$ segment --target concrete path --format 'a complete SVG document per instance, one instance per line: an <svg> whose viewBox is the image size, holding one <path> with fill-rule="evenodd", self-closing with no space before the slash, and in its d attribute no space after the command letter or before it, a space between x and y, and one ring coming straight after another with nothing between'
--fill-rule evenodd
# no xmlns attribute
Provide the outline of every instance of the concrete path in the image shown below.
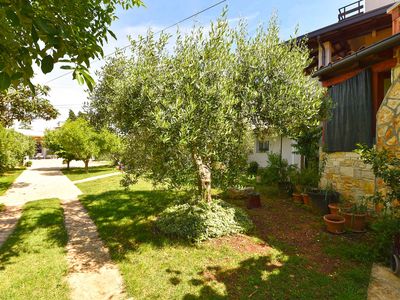
<svg viewBox="0 0 400 300"><path fill-rule="evenodd" d="M112 172L114 173L105 174L91 177L79 180L73 181L74 184L77 184L92 181L99 179L110 177L118 175L121 175L121 172Z"/></svg>
<svg viewBox="0 0 400 300"><path fill-rule="evenodd" d="M76 199L71 201L63 201L63 205L65 217L65 222L69 238L67 246L67 257L70 271L69 272L68 281L72 291L71 300L126 299L123 284L123 280L116 265L112 263L107 249L99 237L95 225L88 215L81 203Z"/></svg>
<svg viewBox="0 0 400 300"><path fill-rule="evenodd" d="M373 264L370 282L368 290L368 300L400 300L400 278L396 276L387 268L383 266L377 264Z"/></svg>
<svg viewBox="0 0 400 300"><path fill-rule="evenodd" d="M50 159L46 160L33 160L32 166L23 172L16 180L7 192L2 196L0 196L0 203L3 203L7 206L21 206L30 201L49 198L70 199L76 199L82 192L59 170L63 167L61 159Z"/></svg>

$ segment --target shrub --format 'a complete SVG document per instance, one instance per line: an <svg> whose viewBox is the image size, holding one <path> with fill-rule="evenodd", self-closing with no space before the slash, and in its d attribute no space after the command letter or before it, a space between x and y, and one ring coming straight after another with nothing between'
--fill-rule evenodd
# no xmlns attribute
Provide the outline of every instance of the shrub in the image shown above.
<svg viewBox="0 0 400 300"><path fill-rule="evenodd" d="M248 169L247 171L249 175L253 175L253 176L257 175L259 168L259 164L257 162L253 161L249 163Z"/></svg>
<svg viewBox="0 0 400 300"><path fill-rule="evenodd" d="M195 203L187 203L171 207L162 212L156 222L157 228L164 234L188 240L194 242L200 242L209 239L232 234L249 232L253 226L252 222L244 211L220 200L215 200L210 203L201 202Z"/></svg>
<svg viewBox="0 0 400 300"><path fill-rule="evenodd" d="M31 167L32 165L32 161L27 161L25 164L26 167Z"/></svg>
<svg viewBox="0 0 400 300"><path fill-rule="evenodd" d="M393 249L393 244L394 236L400 232L400 219L397 217L387 215L380 218L375 222L371 226L374 232L375 232L375 236L373 246L374 255L376 259L383 260L387 261L389 258Z"/></svg>
<svg viewBox="0 0 400 300"><path fill-rule="evenodd" d="M264 168L261 174L261 179L263 183L268 185L273 184L287 182L289 181L289 174L294 170L295 166L289 164L287 160L281 158L279 154L273 153L268 153L268 164L266 168Z"/></svg>

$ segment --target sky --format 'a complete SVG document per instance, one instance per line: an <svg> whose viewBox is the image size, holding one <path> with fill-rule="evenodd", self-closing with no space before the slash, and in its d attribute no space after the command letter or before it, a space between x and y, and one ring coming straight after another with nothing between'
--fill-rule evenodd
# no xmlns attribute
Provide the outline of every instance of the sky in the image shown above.
<svg viewBox="0 0 400 300"><path fill-rule="evenodd" d="M267 24L273 12L278 15L282 40L290 37L298 26L299 34L304 34L337 22L338 8L350 4L353 0L246 0L226 0L225 2L179 25L181 31L185 32L195 24L205 26L220 15L225 5L228 9L228 18L234 22L241 18L247 19L250 34L260 23ZM105 54L112 53L115 49L129 45L127 35L135 38L139 35L144 35L149 28L157 31L169 26L220 1L221 0L144 0L145 7L136 7L129 10L117 9L117 15L118 19L113 22L111 29L117 36L117 40L111 39L103 49ZM68 74L58 79L54 79L68 73L56 66L52 72L45 75L40 72L39 68L35 68L37 75L33 78L33 83L44 84L50 86L50 93L48 98L61 114L56 120L49 121L35 120L32 124L32 130L41 131L47 128L53 128L59 121L63 121L67 118L69 109L77 113L87 99L86 88L72 79L72 75ZM104 65L104 61L92 61L90 70L92 75ZM172 34L176 32L176 27L165 31Z"/></svg>

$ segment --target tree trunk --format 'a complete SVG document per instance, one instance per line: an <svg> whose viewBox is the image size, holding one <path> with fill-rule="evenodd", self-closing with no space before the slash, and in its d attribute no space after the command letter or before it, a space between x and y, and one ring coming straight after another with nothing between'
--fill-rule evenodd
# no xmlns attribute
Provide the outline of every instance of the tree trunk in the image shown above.
<svg viewBox="0 0 400 300"><path fill-rule="evenodd" d="M195 162L198 169L199 188L202 200L206 202L210 203L212 199L211 196L211 171L209 167L205 164L204 163L201 157L195 154L193 156L194 163Z"/></svg>
<svg viewBox="0 0 400 300"><path fill-rule="evenodd" d="M67 160L67 168L69 171L70 167L70 160Z"/></svg>
<svg viewBox="0 0 400 300"><path fill-rule="evenodd" d="M85 166L85 172L88 173L88 169L89 161L88 159L86 160L84 160Z"/></svg>
<svg viewBox="0 0 400 300"><path fill-rule="evenodd" d="M300 168L302 171L305 167L305 159L304 155L301 155L300 160Z"/></svg>

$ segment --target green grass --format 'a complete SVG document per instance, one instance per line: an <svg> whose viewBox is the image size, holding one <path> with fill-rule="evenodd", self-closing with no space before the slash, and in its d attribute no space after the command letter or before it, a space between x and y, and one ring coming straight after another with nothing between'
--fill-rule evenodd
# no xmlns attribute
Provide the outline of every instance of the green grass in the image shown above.
<svg viewBox="0 0 400 300"><path fill-rule="evenodd" d="M64 174L72 181L74 181L88 178L101 175L112 173L117 171L115 167L107 166L97 166L93 167L89 167L89 171L90 172L86 173L84 168L70 168L69 170L65 169L62 169L63 174Z"/></svg>
<svg viewBox="0 0 400 300"><path fill-rule="evenodd" d="M3 245L0 249L0 299L58 299L68 299L69 290L66 283L65 278L67 271L67 264L65 254L65 248L67 241L67 234L64 226L62 209L58 200L54 199L50 199L27 203L24 207L22 216L14 232Z"/></svg>
<svg viewBox="0 0 400 300"><path fill-rule="evenodd" d="M167 207L173 205L182 195L171 192L152 190L148 183L142 181L127 192L119 186L119 178L113 177L80 184L78 186L85 194L80 198L95 223L103 240L109 248L112 259L117 263L122 273L129 295L138 299L320 299L365 299L369 280L370 264L355 263L343 256L344 264L333 274L323 273L310 266L309 261L279 241L270 243L275 248L268 251L250 251L239 248L224 240L219 243L207 242L197 245L192 245L181 241L169 239L159 234L154 227L156 216ZM259 240L256 236L250 239Z"/></svg>
<svg viewBox="0 0 400 300"><path fill-rule="evenodd" d="M3 195L12 184L15 180L24 170L25 169L16 169L8 171L7 170L4 174L0 174L0 196Z"/></svg>

